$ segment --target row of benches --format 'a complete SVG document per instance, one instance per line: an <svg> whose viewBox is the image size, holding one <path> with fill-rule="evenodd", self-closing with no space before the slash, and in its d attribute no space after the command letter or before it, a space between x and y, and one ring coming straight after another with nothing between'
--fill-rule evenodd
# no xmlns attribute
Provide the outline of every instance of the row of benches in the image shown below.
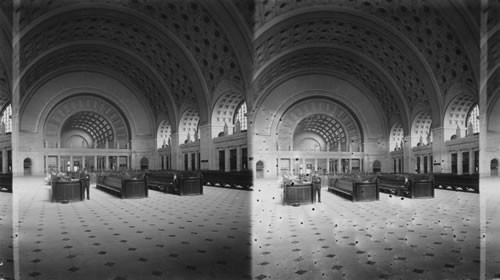
<svg viewBox="0 0 500 280"><path fill-rule="evenodd" d="M434 184L435 188L448 190L470 192L479 193L479 178L478 174L466 175L461 175L441 173L433 174Z"/></svg>
<svg viewBox="0 0 500 280"><path fill-rule="evenodd" d="M434 180L431 176L412 174L385 174L376 176L366 177L356 176L352 177L330 178L328 184L328 190L332 192L347 198L353 201L370 201L379 199L379 192L384 192L400 196L411 198L434 198Z"/></svg>
<svg viewBox="0 0 500 280"><path fill-rule="evenodd" d="M229 172L219 171L214 171L201 171L202 175L202 181L203 185L212 186L227 187L240 189L247 190L252 190L253 184L253 175L252 171L233 171Z"/></svg>
<svg viewBox="0 0 500 280"><path fill-rule="evenodd" d="M158 190L167 193L171 193L179 195L194 195L203 194L203 185L239 188L246 190L251 190L253 179L251 171L226 172L218 171L203 171L199 172L181 171L150 171L148 173L131 178L123 173L105 174L98 175L96 184L98 189L101 189L117 195L122 198L137 197L147 197L147 189Z"/></svg>
<svg viewBox="0 0 500 280"><path fill-rule="evenodd" d="M200 172L180 171L150 171L146 173L128 172L110 172L97 174L96 179L96 188L118 196L122 198L147 197L149 189L158 190L167 193L171 193L179 195L196 195L203 194L203 185L219 186L226 187L239 188L251 190L252 184L252 172L237 172L204 171ZM49 180L54 183L52 189L53 199L59 200L59 197L65 197L70 196L72 200L80 200L75 197L83 197L80 193L79 179L78 177L79 173L65 175L68 179L63 181ZM75 193L75 195L70 194Z"/></svg>
<svg viewBox="0 0 500 280"><path fill-rule="evenodd" d="M254 175L249 171L235 172L205 171L199 172L177 171L152 171L145 174L137 174L133 177L126 173L115 173L101 174L97 176L97 188L110 192L123 198L136 197L147 197L149 188L180 195L203 194L203 185L236 187L251 190ZM357 201L378 199L379 190L412 198L434 196L434 188L439 188L478 192L478 177L470 176L468 180L464 179L466 175L436 174L432 177L424 177L417 175L388 174L372 177L371 181L358 178L330 178L328 183L330 191Z"/></svg>

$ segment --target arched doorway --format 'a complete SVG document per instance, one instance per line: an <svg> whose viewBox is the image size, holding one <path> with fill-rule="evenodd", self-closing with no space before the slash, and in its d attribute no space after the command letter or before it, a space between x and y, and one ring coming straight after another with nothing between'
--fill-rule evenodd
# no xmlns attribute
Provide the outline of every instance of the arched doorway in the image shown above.
<svg viewBox="0 0 500 280"><path fill-rule="evenodd" d="M381 172L381 165L380 161L376 160L373 163L373 173L377 173Z"/></svg>
<svg viewBox="0 0 500 280"><path fill-rule="evenodd" d="M262 161L258 161L256 164L256 177L259 178L264 178L264 162Z"/></svg>
<svg viewBox="0 0 500 280"><path fill-rule="evenodd" d="M25 158L23 162L24 170L24 176L31 176L31 174L32 162L30 158L26 158L26 160Z"/></svg>
<svg viewBox="0 0 500 280"><path fill-rule="evenodd" d="M493 176L498 176L498 159L494 158L496 159L492 159L490 165L490 175Z"/></svg>
<svg viewBox="0 0 500 280"><path fill-rule="evenodd" d="M148 163L148 159L145 157L143 157L140 162L141 170L145 170L149 169Z"/></svg>

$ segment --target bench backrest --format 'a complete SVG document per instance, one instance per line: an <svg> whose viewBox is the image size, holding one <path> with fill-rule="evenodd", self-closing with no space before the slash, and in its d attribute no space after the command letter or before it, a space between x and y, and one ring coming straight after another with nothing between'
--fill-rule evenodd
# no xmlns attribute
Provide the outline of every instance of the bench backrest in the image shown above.
<svg viewBox="0 0 500 280"><path fill-rule="evenodd" d="M407 186L409 181L408 177L407 177L403 175L382 175L378 176L379 185L390 185L403 186Z"/></svg>
<svg viewBox="0 0 500 280"><path fill-rule="evenodd" d="M353 182L349 180L350 181L341 179L336 179L334 182L333 186L337 188L338 188L352 192L353 190Z"/></svg>
<svg viewBox="0 0 500 280"><path fill-rule="evenodd" d="M103 184L114 187L119 188L123 187L122 186L122 179L118 177L112 176L105 176L103 180Z"/></svg>

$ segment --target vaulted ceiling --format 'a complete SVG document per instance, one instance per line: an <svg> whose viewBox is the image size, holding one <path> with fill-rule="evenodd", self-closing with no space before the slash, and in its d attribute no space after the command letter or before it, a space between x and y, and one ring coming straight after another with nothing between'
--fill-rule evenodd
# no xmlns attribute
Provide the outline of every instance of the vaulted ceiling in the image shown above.
<svg viewBox="0 0 500 280"><path fill-rule="evenodd" d="M341 74L363 85L381 104L388 120L394 115L400 115L408 121L417 108L429 107L439 123L448 96L457 85L472 89L477 96L479 84L479 30L480 18L479 1L378 0L339 0L333 1L309 0L265 1L257 1L254 40L254 87L257 93L264 93L276 83L305 71L321 71L335 75Z"/></svg>
<svg viewBox="0 0 500 280"><path fill-rule="evenodd" d="M479 82L480 1L470 0L337 0L333 1L315 0L242 0L96 1L32 1L22 0L14 12L19 20L19 29L21 102L25 101L44 82L64 72L81 70L98 72L117 78L135 90L139 97L147 101L154 115L164 112L175 112L178 119L183 112L176 112L186 104L199 110L202 123L210 120L209 104L214 104L215 92L220 82L229 81L245 91L247 101L250 105L264 96L272 86L305 71L314 71L345 77L360 84L379 102L387 119L397 114L409 124L417 108L429 108L434 124L442 121L448 97L456 86L478 92ZM3 14L12 11L12 1L0 0ZM0 77L0 91L9 92L9 78ZM499 56L490 43L490 58L495 59ZM500 42L498 32L491 36L493 42ZM493 73L488 83L500 83ZM489 19L488 26L497 26L496 19ZM0 68L0 75L11 70ZM8 60L2 68L11 66Z"/></svg>
<svg viewBox="0 0 500 280"><path fill-rule="evenodd" d="M12 68L12 21L12 1L8 0L0 0L0 71L0 110L6 106L7 104L11 102Z"/></svg>
<svg viewBox="0 0 500 280"><path fill-rule="evenodd" d="M488 99L490 99L494 93L499 94L500 84L500 0L494 0L490 1L489 5L488 13L484 13L487 15L486 24L487 22L486 37L487 35L486 46L488 51L487 60L487 69L488 76L487 89Z"/></svg>
<svg viewBox="0 0 500 280"><path fill-rule="evenodd" d="M174 112L186 104L200 111L200 117L206 121L208 117L207 111L215 89L223 81L230 81L243 89L248 88L251 59L250 30L249 21L245 18L254 6L236 5L229 1L62 1L22 1L16 12L19 17L20 45L21 101L29 99L38 86L61 73L71 71L93 71L112 76L133 88L139 97L147 100L154 115L164 112Z"/></svg>

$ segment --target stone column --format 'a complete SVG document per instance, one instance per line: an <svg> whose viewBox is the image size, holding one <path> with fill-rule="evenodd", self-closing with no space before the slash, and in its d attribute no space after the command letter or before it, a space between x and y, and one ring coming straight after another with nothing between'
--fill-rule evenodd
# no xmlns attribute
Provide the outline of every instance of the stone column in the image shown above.
<svg viewBox="0 0 500 280"><path fill-rule="evenodd" d="M242 170L241 169L242 153L241 148L242 150L241 146L239 146L235 149L237 149L237 155L236 166L236 170L238 171ZM279 163L279 158L278 161ZM279 172L279 169L278 170Z"/></svg>
<svg viewBox="0 0 500 280"><path fill-rule="evenodd" d="M230 149L228 146L225 150L225 170L226 172L230 171Z"/></svg>
<svg viewBox="0 0 500 280"><path fill-rule="evenodd" d="M431 171L433 168L432 162L431 159L432 154L428 154L427 156L428 172L429 173L431 173Z"/></svg>
<svg viewBox="0 0 500 280"><path fill-rule="evenodd" d="M402 168L402 172L405 173L414 173L415 171L415 164L411 164L414 159L414 154L412 149L413 143L412 141L416 141L418 142L418 138L414 140L412 140L412 136L404 136L403 142L402 143L404 147L403 146Z"/></svg>
<svg viewBox="0 0 500 280"><path fill-rule="evenodd" d="M420 173L424 173L424 155L420 155Z"/></svg>
<svg viewBox="0 0 500 280"><path fill-rule="evenodd" d="M462 151L458 150L460 151L457 151L457 174L461 175L462 173L463 175L463 165L462 160L463 162L463 156Z"/></svg>
<svg viewBox="0 0 500 280"><path fill-rule="evenodd" d="M104 157L104 168L105 170L109 170L109 158L106 154Z"/></svg>
<svg viewBox="0 0 500 280"><path fill-rule="evenodd" d="M8 152L6 148L3 148L2 151L2 173L7 173L8 171Z"/></svg>
<svg viewBox="0 0 500 280"><path fill-rule="evenodd" d="M314 160L314 171L317 171L318 169L318 161L316 157Z"/></svg>
<svg viewBox="0 0 500 280"><path fill-rule="evenodd" d="M451 172L451 157L452 156L448 155L446 147L444 143L445 139L444 138L444 129L440 127L432 129L433 134L433 138L432 149L433 161L438 165L433 165L433 173L442 173Z"/></svg>
<svg viewBox="0 0 500 280"><path fill-rule="evenodd" d="M330 173L330 158L325 159L327 160L326 165L326 169L327 171L326 172L327 174Z"/></svg>
<svg viewBox="0 0 500 280"><path fill-rule="evenodd" d="M171 138L171 164L172 169L177 170L184 170L183 161L183 156L180 150L179 139L179 135L176 131L176 133L172 133Z"/></svg>
<svg viewBox="0 0 500 280"><path fill-rule="evenodd" d="M470 149L469 152L469 174L474 174L475 170L474 163L474 149Z"/></svg>
<svg viewBox="0 0 500 280"><path fill-rule="evenodd" d="M200 169L209 170L213 170L218 169L218 164L216 155L217 151L213 148L212 133L211 134L212 127L208 124L199 125L200 135L200 165L201 163Z"/></svg>

